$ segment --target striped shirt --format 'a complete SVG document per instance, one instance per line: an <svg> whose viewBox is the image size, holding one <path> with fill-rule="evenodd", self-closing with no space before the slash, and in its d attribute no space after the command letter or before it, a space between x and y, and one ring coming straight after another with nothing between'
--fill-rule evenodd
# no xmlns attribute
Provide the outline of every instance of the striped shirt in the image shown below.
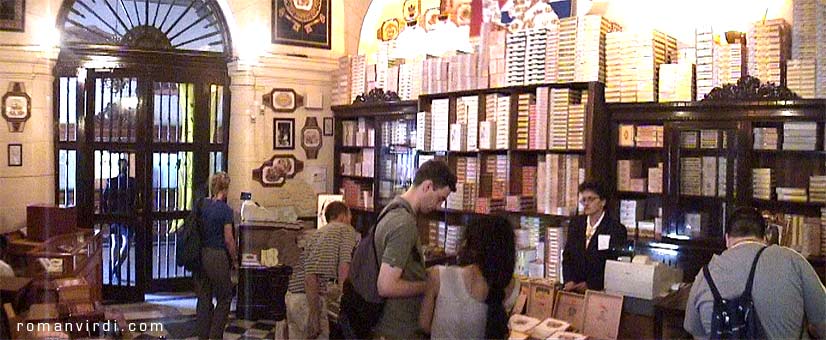
<svg viewBox="0 0 826 340"><path fill-rule="evenodd" d="M289 291L293 293L305 293L304 281L306 272L319 275L319 291L326 292L326 282L337 279L339 264L351 262L352 253L357 243L358 235L352 226L337 222L331 222L318 230L308 237L298 263L294 269L289 284Z"/></svg>

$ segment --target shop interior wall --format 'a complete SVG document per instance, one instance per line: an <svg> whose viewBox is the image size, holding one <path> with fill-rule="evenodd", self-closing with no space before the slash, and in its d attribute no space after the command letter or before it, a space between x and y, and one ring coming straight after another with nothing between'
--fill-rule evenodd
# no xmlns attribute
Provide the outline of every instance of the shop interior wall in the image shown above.
<svg viewBox="0 0 826 340"><path fill-rule="evenodd" d="M249 112L258 113L262 95L275 87L294 88L299 94L322 93L324 106L323 110L307 110L303 107L291 114L279 114L278 117L294 118L296 122L296 149L286 152L305 162L305 168L321 167L327 169L327 191L332 190L332 137L325 137L317 160L308 160L300 144L300 131L307 116L317 117L319 125L323 125L323 118L332 116L330 105L331 72L337 65L337 57L356 53L363 19L370 0L332 0L332 48L327 50L271 44L270 28L272 0L218 0L228 21L233 42L233 60L228 66L232 80L231 127L228 159L233 180L230 204L238 208L238 193L242 190L253 191L255 199L263 205L297 205L300 215L314 215L315 192L303 183L301 174L281 188L264 188L251 178L252 171L276 152L272 148L272 118L277 116L269 109L252 124ZM0 93L5 93L11 81L22 81L32 99L32 113L23 133L10 133L3 122L0 128L0 234L25 227L25 212L27 204L54 203L55 184L52 73L59 51L60 32L55 26L62 0L26 0L25 32L0 32ZM16 143L23 144L23 167L9 167L7 163L7 145Z"/></svg>

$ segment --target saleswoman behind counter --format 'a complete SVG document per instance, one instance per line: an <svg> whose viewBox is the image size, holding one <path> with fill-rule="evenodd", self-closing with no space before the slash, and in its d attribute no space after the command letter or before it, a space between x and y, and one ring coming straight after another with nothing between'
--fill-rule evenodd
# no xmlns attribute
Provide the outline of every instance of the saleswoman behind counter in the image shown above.
<svg viewBox="0 0 826 340"><path fill-rule="evenodd" d="M593 181L585 181L578 187L580 210L583 214L571 219L568 232L568 238L563 253L563 276L565 281L564 290L584 293L586 289L595 290L602 290L604 286L604 276L606 260L615 258L620 255L617 250L625 246L627 238L627 230L620 223L606 212L605 207L607 200L607 194L605 188L601 183Z"/></svg>

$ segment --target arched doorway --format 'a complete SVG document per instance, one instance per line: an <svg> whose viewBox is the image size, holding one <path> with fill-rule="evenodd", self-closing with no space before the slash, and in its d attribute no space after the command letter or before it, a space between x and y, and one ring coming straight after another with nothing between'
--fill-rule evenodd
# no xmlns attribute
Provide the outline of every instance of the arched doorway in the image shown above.
<svg viewBox="0 0 826 340"><path fill-rule="evenodd" d="M63 40L55 72L54 97L55 126L56 198L57 203L77 206L80 225L97 229L104 233L103 270L104 299L111 301L142 301L146 292L190 289L191 274L175 264L175 229L190 212L193 198L206 194L208 177L214 172L226 170L229 123L229 82L227 64L231 57L231 43L226 21L216 0L65 0L58 18Z"/></svg>

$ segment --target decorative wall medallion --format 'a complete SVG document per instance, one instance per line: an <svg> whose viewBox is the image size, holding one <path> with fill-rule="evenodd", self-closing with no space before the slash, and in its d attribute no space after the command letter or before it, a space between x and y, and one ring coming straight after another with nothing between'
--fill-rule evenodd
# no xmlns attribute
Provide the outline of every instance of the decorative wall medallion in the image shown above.
<svg viewBox="0 0 826 340"><path fill-rule="evenodd" d="M401 22L397 19L390 19L384 21L381 26L378 32L378 39L382 41L388 41L395 40L399 36L402 26Z"/></svg>
<svg viewBox="0 0 826 340"><path fill-rule="evenodd" d="M270 93L263 95L263 103L275 111L275 112L288 113L294 112L299 106L303 105L303 96L299 95L293 89L285 88L275 88Z"/></svg>
<svg viewBox="0 0 826 340"><path fill-rule="evenodd" d="M408 22L417 20L420 14L421 2L420 0L404 0L402 8L403 18Z"/></svg>
<svg viewBox="0 0 826 340"><path fill-rule="evenodd" d="M422 27L428 32L433 30L439 22L439 17L441 12L439 8L431 8L426 10L423 16L423 19L421 23Z"/></svg>
<svg viewBox="0 0 826 340"><path fill-rule="evenodd" d="M331 49L331 9L330 0L273 0L273 18L272 22L273 28L272 37L273 43L294 45L327 49Z"/></svg>
<svg viewBox="0 0 826 340"><path fill-rule="evenodd" d="M10 132L24 132L25 122L31 117L31 100L29 96L25 91L24 83L20 82L14 82L10 83L8 92L2 97L2 113L3 117L7 122Z"/></svg>
<svg viewBox="0 0 826 340"><path fill-rule="evenodd" d="M307 117L301 132L301 144L303 149L304 149L308 159L317 159L318 153L323 143L322 136L322 132L317 122L317 117Z"/></svg>
<svg viewBox="0 0 826 340"><path fill-rule="evenodd" d="M283 186L287 179L294 178L296 174L302 171L304 166L303 162L296 159L293 155L281 154L275 154L258 168L253 170L252 175L253 179L261 183L265 187L279 187Z"/></svg>

